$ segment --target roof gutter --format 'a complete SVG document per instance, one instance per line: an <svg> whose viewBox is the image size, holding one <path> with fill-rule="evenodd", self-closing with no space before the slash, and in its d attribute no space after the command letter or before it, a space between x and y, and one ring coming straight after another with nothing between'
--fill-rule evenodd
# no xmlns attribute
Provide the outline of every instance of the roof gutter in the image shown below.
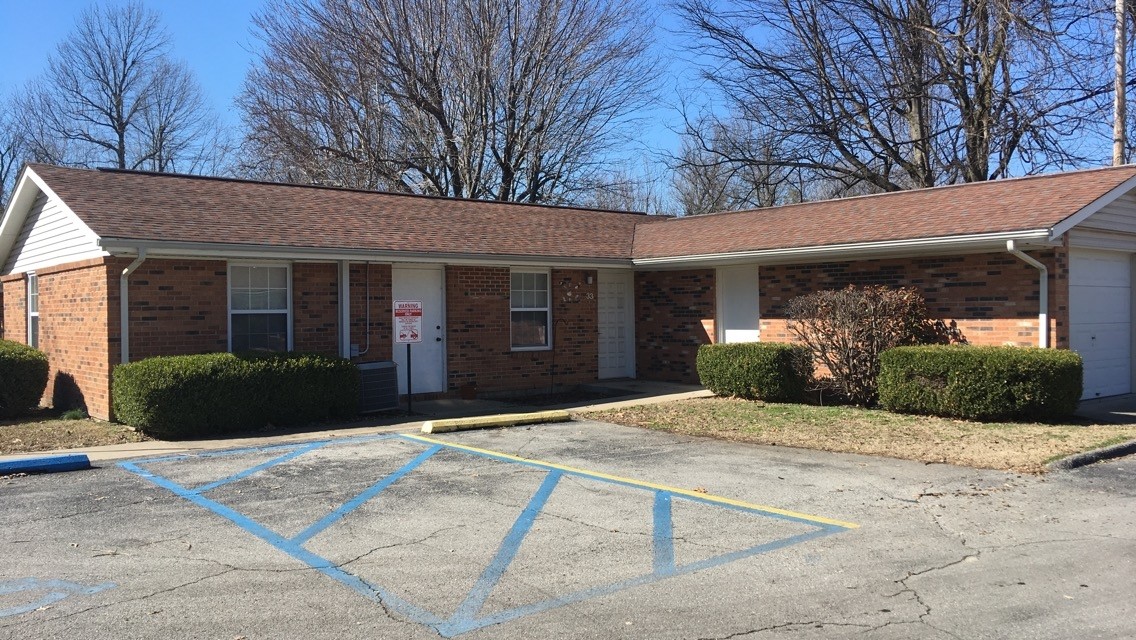
<svg viewBox="0 0 1136 640"><path fill-rule="evenodd" d="M139 247L137 258L126 267L120 276L119 290L120 296L120 363L124 364L130 362L129 313L129 297L128 282L129 276L147 259L147 250Z"/></svg>
<svg viewBox="0 0 1136 640"><path fill-rule="evenodd" d="M1020 231L910 239L889 241L843 244L706 254L642 258L633 259L634 266L669 266L705 264L717 265L741 262L789 262L834 259L843 259L878 254L902 253L907 251L933 249L955 250L981 247L996 250L1007 240L1049 243L1050 229L1033 229Z"/></svg>
<svg viewBox="0 0 1136 640"><path fill-rule="evenodd" d="M1005 249L1010 253L1039 271L1039 285L1038 348L1048 348L1048 318L1047 314L1048 306L1048 269L1044 264L1016 248L1015 240L1007 240Z"/></svg>
<svg viewBox="0 0 1136 640"><path fill-rule="evenodd" d="M371 250L253 245L231 243L206 243L148 240L103 237L98 240L99 247L110 253L134 255L136 251L147 250L150 257L182 257L224 259L242 259L375 262L400 263L443 263L455 265L538 266L559 265L586 268L631 268L630 258L592 258L586 257L476 254L408 251Z"/></svg>

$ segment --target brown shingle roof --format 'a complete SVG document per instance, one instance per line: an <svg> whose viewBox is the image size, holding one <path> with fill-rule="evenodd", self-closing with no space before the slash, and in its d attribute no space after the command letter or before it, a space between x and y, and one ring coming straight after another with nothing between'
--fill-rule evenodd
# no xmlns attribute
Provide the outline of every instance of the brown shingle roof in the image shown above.
<svg viewBox="0 0 1136 640"><path fill-rule="evenodd" d="M764 209L681 218L637 227L634 249L635 259L769 250L1044 229L1051 228L1136 175L1136 165L1089 170L808 203Z"/></svg>
<svg viewBox="0 0 1136 640"><path fill-rule="evenodd" d="M95 233L104 238L233 244L322 249L582 259L662 258L1049 229L1136 175L1136 166L1116 167L809 203L764 209L673 219L609 211L476 201L224 179L128 172L72 169L36 164L31 167Z"/></svg>
<svg viewBox="0 0 1136 640"><path fill-rule="evenodd" d="M594 259L630 259L635 224L645 218L642 214L440 198L342 189L133 172L81 170L36 164L30 167L101 238L238 244L309 248Z"/></svg>

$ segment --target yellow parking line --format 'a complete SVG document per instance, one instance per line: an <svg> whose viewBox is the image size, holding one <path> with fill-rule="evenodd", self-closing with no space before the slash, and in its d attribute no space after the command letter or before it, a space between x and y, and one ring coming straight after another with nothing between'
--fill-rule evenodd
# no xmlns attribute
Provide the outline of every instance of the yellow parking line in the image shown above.
<svg viewBox="0 0 1136 640"><path fill-rule="evenodd" d="M500 452L464 445L412 434L402 434L405 438L494 457L551 468L586 476L662 491L694 498L807 521L850 529L860 528L858 524L786 510L764 505L759 505L724 497L602 473L544 461L516 456Z"/></svg>

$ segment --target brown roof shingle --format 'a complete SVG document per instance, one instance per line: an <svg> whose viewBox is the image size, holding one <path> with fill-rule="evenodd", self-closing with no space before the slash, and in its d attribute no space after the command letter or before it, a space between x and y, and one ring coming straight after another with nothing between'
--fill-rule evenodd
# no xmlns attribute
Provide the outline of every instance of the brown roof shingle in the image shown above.
<svg viewBox="0 0 1136 640"><path fill-rule="evenodd" d="M1136 175L1136 166L1124 166L883 194L799 204L781 207L680 218L637 227L633 258L640 259L769 250L1044 229L1051 228Z"/></svg>
<svg viewBox="0 0 1136 640"><path fill-rule="evenodd" d="M608 260L676 257L1049 229L1136 175L1136 165L1098 169L674 219L610 211L465 200L224 179L131 172L82 170L35 164L30 167L102 238L232 244L292 248Z"/></svg>
<svg viewBox="0 0 1136 640"><path fill-rule="evenodd" d="M83 170L36 164L30 167L100 238L215 243L330 249L391 251L587 259L630 259L635 224L646 217L641 214L442 198L223 179L130 172Z"/></svg>

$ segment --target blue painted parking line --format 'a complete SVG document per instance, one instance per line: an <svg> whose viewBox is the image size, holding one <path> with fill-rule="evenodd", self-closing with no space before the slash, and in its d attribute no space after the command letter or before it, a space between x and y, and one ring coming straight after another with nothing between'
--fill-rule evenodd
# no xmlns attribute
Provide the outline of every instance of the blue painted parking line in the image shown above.
<svg viewBox="0 0 1136 640"><path fill-rule="evenodd" d="M120 466L225 519L284 553L341 583L366 598L399 611L409 618L422 624L433 625L441 622L438 617L402 599L381 587L369 583L345 571L330 560L308 550L226 505L216 502L161 476L152 473L139 466L148 463L144 460L136 462L120 462Z"/></svg>
<svg viewBox="0 0 1136 640"><path fill-rule="evenodd" d="M205 493L211 490L250 476L258 472L288 461L313 450L326 446L329 442L316 442L293 450L288 453L232 475L196 488L193 492L200 493Z"/></svg>
<svg viewBox="0 0 1136 640"><path fill-rule="evenodd" d="M655 574L662 575L673 573L675 565L673 538L672 501L670 492L658 491L655 495L653 515L653 566Z"/></svg>
<svg viewBox="0 0 1136 640"><path fill-rule="evenodd" d="M28 593L47 592L39 598L33 601L0 609L0 618L9 617L31 612L54 604L74 595L92 595L117 586L114 582L109 582L88 586L64 580L45 580L34 578L25 578L20 580L0 582L0 596L11 596L18 593Z"/></svg>
<svg viewBox="0 0 1136 640"><path fill-rule="evenodd" d="M454 626L460 626L474 620L520 549L521 544L561 478L562 472L554 470L549 472L536 492L502 542L496 554L479 578L465 599L457 609L448 624Z"/></svg>
<svg viewBox="0 0 1136 640"><path fill-rule="evenodd" d="M445 637L451 637L493 625L670 578L698 572L856 527L851 523L723 498L500 453L414 435L386 435L270 447L255 447L207 454L171 456L122 463L118 465L225 519L282 552L414 622L429 626ZM303 546L312 538L329 529L400 480L417 471L423 464L442 450L543 470L546 476L499 545L497 551L457 608L449 614L429 611L398 596L385 587L363 580ZM651 500L652 536L652 560L650 569L642 575L610 584L581 590L483 616L482 610L519 552L526 537L565 475L626 487L643 493ZM203 496L205 492L292 461L305 454L328 446L377 441L393 438L420 446L422 450L396 471L381 478L354 497L292 537L286 537L231 507ZM807 525L809 531L681 565L675 561L673 507L676 500L728 509L756 517L772 518ZM199 458L256 453L288 449L284 454L193 490L146 468L158 462L182 462Z"/></svg>
<svg viewBox="0 0 1136 640"><path fill-rule="evenodd" d="M317 522L313 524L292 539L293 543L301 545L333 524L349 514L366 502L380 494L384 490L420 465L440 450L441 446L434 446L419 455L401 468L373 485Z"/></svg>

